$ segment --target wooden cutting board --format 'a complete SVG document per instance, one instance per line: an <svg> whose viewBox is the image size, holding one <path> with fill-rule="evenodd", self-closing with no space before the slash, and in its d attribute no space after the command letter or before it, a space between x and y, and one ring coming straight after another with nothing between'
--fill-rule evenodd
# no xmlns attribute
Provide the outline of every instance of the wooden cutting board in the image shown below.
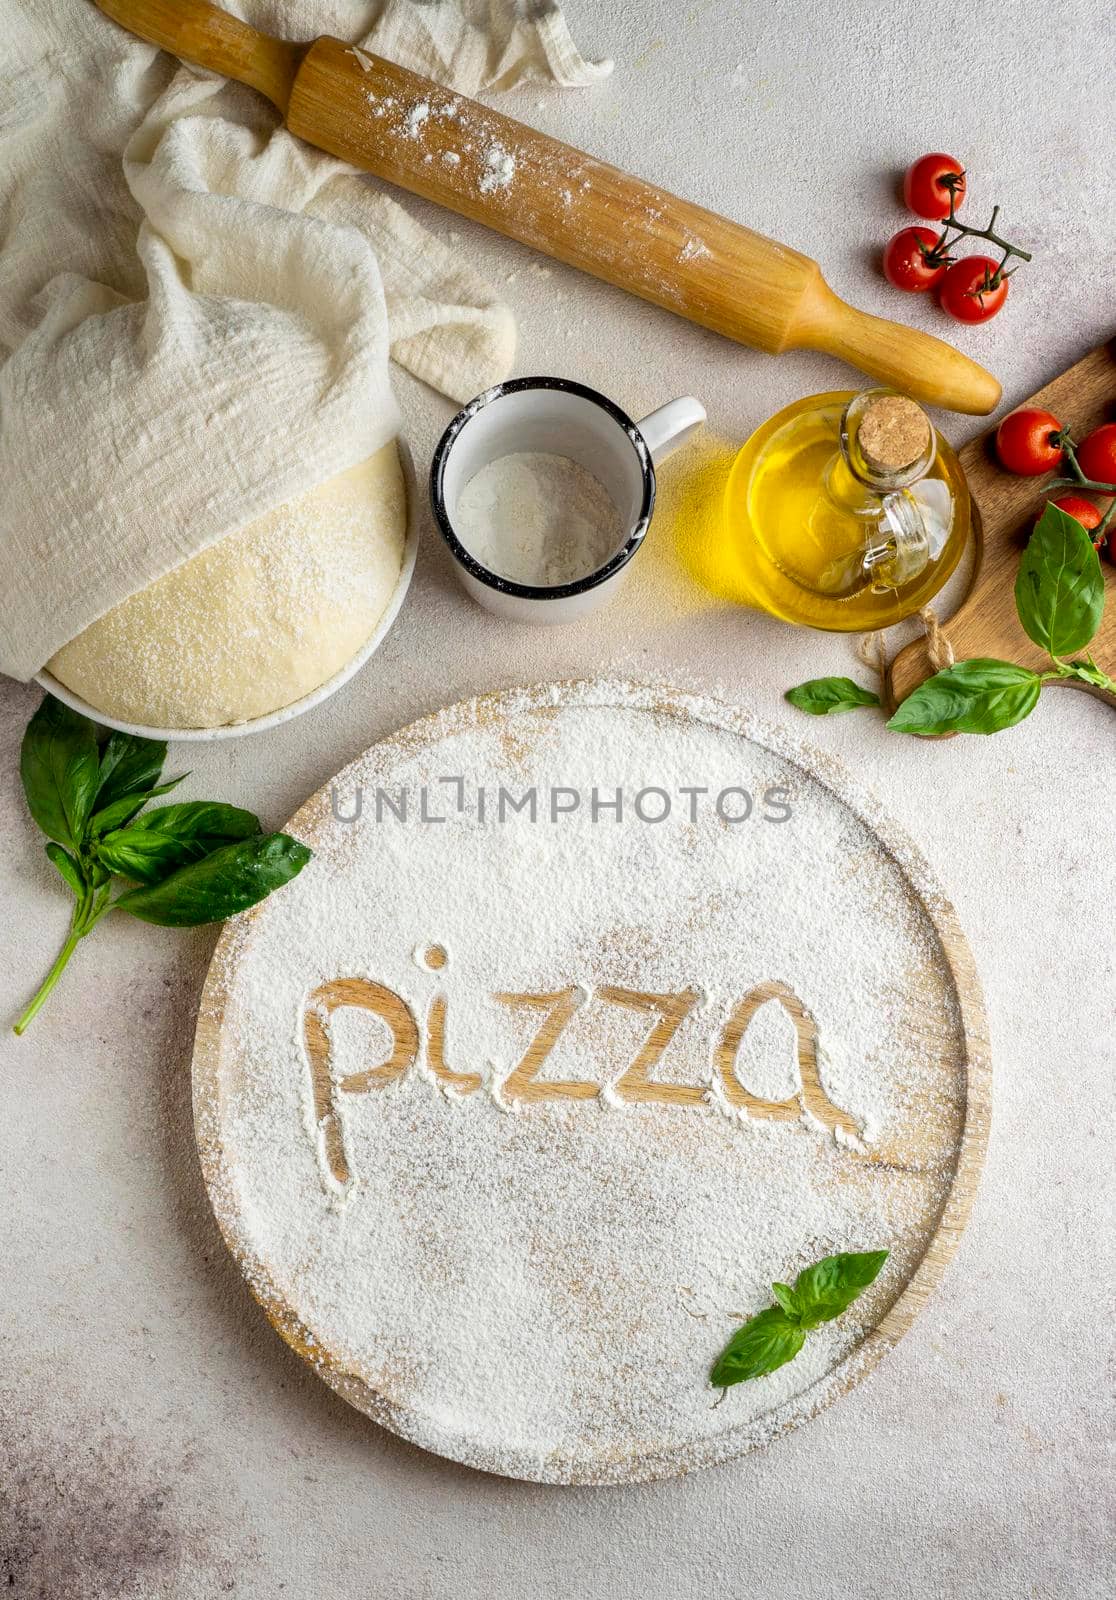
<svg viewBox="0 0 1116 1600"><path fill-rule="evenodd" d="M958 659L990 656L1042 671L1050 667L1047 655L1027 638L1019 623L1014 604L1014 586L1019 559L1036 517L1046 500L1041 487L1050 479L1018 477L1004 471L996 460L994 427L968 443L959 453L973 499L976 560L972 585L964 602L943 629ZM1099 346L1022 404L1049 410L1080 440L1093 428L1116 417L1116 340ZM926 641L920 638L897 653L889 672L890 691L897 704L935 671L928 657ZM1090 651L1109 676L1116 675L1116 565L1102 556L1106 587L1106 605L1102 624ZM1106 690L1063 679L1072 688L1084 689L1116 706L1116 698Z"/></svg>
<svg viewBox="0 0 1116 1600"><path fill-rule="evenodd" d="M193 1067L197 1139L211 1203L231 1249L276 1330L348 1401L409 1440L476 1468L549 1483L629 1482L684 1473L760 1446L842 1395L902 1336L941 1276L967 1220L988 1134L991 1081L980 987L954 914L918 853L840 772L734 708L652 688L607 683L545 686L478 699L429 717L374 746L302 809L289 825L316 853L299 879L226 927L204 989ZM851 1313L813 1333L800 1357L776 1374L716 1396L708 1366L742 1319L769 1303L770 1284L839 1249L890 1249L884 1272ZM539 796L539 813L499 814L499 790ZM592 788L625 809L591 815Z"/></svg>

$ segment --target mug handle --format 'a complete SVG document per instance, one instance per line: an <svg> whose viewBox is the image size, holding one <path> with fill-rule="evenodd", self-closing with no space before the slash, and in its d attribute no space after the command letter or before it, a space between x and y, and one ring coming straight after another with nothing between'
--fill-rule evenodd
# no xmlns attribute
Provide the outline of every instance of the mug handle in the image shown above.
<svg viewBox="0 0 1116 1600"><path fill-rule="evenodd" d="M663 405L638 422L638 426L653 459L656 464L687 441L706 420L706 410L696 398L687 396L675 399Z"/></svg>

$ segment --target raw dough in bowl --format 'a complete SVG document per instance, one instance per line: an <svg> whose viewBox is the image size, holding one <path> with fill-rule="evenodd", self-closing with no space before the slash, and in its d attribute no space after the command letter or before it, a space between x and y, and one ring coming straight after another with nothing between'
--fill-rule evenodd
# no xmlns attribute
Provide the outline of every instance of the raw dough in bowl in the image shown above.
<svg viewBox="0 0 1116 1600"><path fill-rule="evenodd" d="M97 709L119 720L155 727L209 728L265 716L307 695L345 666L373 634L394 592L401 571L407 523L406 489L394 440L371 457L223 539L109 611L55 654L47 666L60 682Z"/></svg>

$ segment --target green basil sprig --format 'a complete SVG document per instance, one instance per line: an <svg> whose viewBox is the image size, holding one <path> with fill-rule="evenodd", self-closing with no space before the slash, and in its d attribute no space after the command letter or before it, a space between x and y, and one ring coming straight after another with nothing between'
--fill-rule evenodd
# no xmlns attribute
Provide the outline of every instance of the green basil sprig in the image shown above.
<svg viewBox="0 0 1116 1600"><path fill-rule="evenodd" d="M886 725L894 731L922 735L962 732L989 734L1014 726L1033 711L1043 683L1071 678L1116 693L1116 683L1087 653L1083 659L1064 659L1086 650L1099 628L1104 609L1105 587L1098 554L1081 523L1050 503L1036 525L1021 560L1015 587L1015 601L1020 623L1030 639L1051 656L1051 669L1041 673L1007 662L982 657L959 662L928 679L901 704ZM846 678L815 679L787 692L786 699L801 709L817 715L879 703L878 698Z"/></svg>
<svg viewBox="0 0 1116 1600"><path fill-rule="evenodd" d="M860 1253L843 1253L827 1257L799 1273L793 1288L783 1283L771 1284L776 1303L745 1322L734 1334L711 1367L710 1383L721 1389L774 1372L798 1355L810 1330L839 1316L876 1278L890 1254L886 1249Z"/></svg>
<svg viewBox="0 0 1116 1600"><path fill-rule="evenodd" d="M173 803L144 811L150 801L178 786L185 774L160 783L167 744L115 731L101 745L97 725L47 695L27 726L21 749L21 777L30 814L48 838L45 853L75 897L69 935L46 979L14 1026L21 1035L49 995L79 943L109 910L118 909L148 922L179 928L223 920L253 905L298 874L312 855L308 847L284 833L263 835L258 818L247 810L214 802ZM119 877L135 885L112 898L113 881Z"/></svg>

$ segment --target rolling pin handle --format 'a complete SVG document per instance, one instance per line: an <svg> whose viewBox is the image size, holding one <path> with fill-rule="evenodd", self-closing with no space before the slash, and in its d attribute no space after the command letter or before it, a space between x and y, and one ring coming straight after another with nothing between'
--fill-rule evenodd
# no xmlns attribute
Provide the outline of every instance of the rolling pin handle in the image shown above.
<svg viewBox="0 0 1116 1600"><path fill-rule="evenodd" d="M680 397L660 407L638 422L638 427L656 464L687 441L706 420L706 410L695 397Z"/></svg>
<svg viewBox="0 0 1116 1600"><path fill-rule="evenodd" d="M306 47L267 35L206 0L94 0L98 8L112 20L148 42L192 64L250 86L268 98L285 117L295 74Z"/></svg>
<svg viewBox="0 0 1116 1600"><path fill-rule="evenodd" d="M924 404L968 414L985 415L995 409L1001 399L1001 386L992 374L954 347L928 333L865 313L847 304L831 291L819 274L800 308L790 345L818 350L841 358L871 377Z"/></svg>

